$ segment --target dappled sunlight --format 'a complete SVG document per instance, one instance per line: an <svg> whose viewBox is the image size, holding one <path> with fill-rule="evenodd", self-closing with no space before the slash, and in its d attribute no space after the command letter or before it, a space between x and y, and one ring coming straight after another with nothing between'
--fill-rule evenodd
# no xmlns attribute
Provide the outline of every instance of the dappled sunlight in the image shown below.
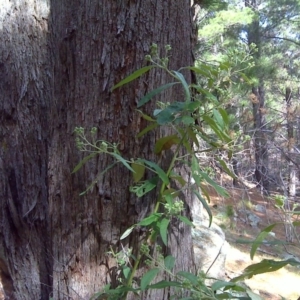
<svg viewBox="0 0 300 300"><path fill-rule="evenodd" d="M300 248L296 245L283 246L281 245L261 245L258 249L252 262L250 255L250 249L252 244L246 241L252 241L256 238L260 231L269 225L281 221L280 212L269 199L261 196L258 190L254 188L247 191L241 189L227 188L230 195L228 198L219 197L213 189L209 188L211 201L210 205L214 215L214 222L221 226L225 233L226 237L231 246L226 258L226 273L229 280L240 275L246 267L252 264L257 263L264 259L283 260L292 257L299 260L300 254ZM297 300L300 295L300 268L288 266L277 271L273 272L256 275L250 279L246 280L245 284L264 299L273 300L282 299L281 296L289 300ZM274 233L265 239L272 241L274 238L285 241L285 230L282 223L274 227ZM257 227L251 225L244 212L245 210L249 211L260 218ZM232 207L234 211L234 216L226 216L226 211L227 207ZM259 212L255 210L258 204L266 207L265 212ZM245 201L245 194L248 195L247 199L250 203L241 205L242 200ZM245 241L244 243L236 243L237 239Z"/></svg>

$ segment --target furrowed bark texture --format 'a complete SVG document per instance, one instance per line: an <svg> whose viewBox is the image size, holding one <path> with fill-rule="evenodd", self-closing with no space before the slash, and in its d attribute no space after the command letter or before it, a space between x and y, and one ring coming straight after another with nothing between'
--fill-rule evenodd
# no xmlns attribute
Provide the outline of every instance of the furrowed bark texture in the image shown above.
<svg viewBox="0 0 300 300"><path fill-rule="evenodd" d="M71 174L73 168L84 156L76 149L73 132L76 125L89 129L94 126L98 128L97 138L118 143L120 152L128 159L136 157L157 160L151 153L156 139L168 133L168 129L149 134L138 140L135 135L148 124L136 111L136 103L146 93L171 79L159 71L153 71L125 87L111 92L113 85L137 69L145 65L144 56L149 53L151 43L156 43L163 49L166 44L172 45L170 69L175 69L192 64L192 19L189 1L116 1L76 0L24 1L16 0L13 5L8 0L0 11L1 22L0 43L0 86L1 90L0 117L0 133L1 137L0 158L1 251L2 255L0 266L3 274L8 278L6 291L16 299L48 299L51 295L55 299L87 299L107 283L115 285L116 263L107 253L111 247L116 251L123 249L118 239L124 231L148 213L156 195L137 200L128 190L132 182L131 173L119 164L99 179L91 191L80 198L79 194L114 160L106 156L100 156L88 163L77 173ZM192 243L188 227L175 223L170 232L168 252L177 257L177 269L193 270ZM165 101L184 100L181 89L169 91L156 100ZM143 299L169 299L168 291L159 291L142 295ZM137 244L139 237L133 235L122 246L131 247ZM147 109L151 114L155 104L147 104ZM190 195L185 195L189 205Z"/></svg>
<svg viewBox="0 0 300 300"><path fill-rule="evenodd" d="M48 207L47 172L47 163L48 110L51 97L51 71L50 64L51 60L48 50L48 29L47 19L49 8L47 1L2 1L0 9L0 129L0 196L1 266L1 274L9 299L39 299L50 293L52 268L51 257L49 253L51 249Z"/></svg>

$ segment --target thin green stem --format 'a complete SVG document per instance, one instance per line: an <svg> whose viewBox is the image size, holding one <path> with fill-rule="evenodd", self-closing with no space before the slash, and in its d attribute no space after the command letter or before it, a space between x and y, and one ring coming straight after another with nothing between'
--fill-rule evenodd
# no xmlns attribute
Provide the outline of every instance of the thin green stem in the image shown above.
<svg viewBox="0 0 300 300"><path fill-rule="evenodd" d="M180 142L179 142L175 151L168 169L166 174L169 176L174 166L179 153L180 148L183 143L184 138L186 137L186 132L181 138ZM132 282L137 269L139 266L142 256L139 252L137 258L132 269L130 276L127 281L126 285L129 287L132 285ZM166 185L163 181L161 188L160 189L158 200L155 205L155 207L153 211L153 213L157 213L159 208L159 205L161 201L163 193L166 187ZM147 240L151 237L152 233L149 233L145 239L146 240ZM124 300L127 296L127 292L126 294Z"/></svg>
<svg viewBox="0 0 300 300"><path fill-rule="evenodd" d="M180 142L179 142L175 151L168 169L166 173L169 178L169 176L172 170L173 169L178 156L180 148L182 145L187 133L185 132L182 136ZM159 208L159 206L161 202L163 193L166 187L166 185L163 181L161 188L160 189L158 200L156 203L154 210L154 213L157 213Z"/></svg>

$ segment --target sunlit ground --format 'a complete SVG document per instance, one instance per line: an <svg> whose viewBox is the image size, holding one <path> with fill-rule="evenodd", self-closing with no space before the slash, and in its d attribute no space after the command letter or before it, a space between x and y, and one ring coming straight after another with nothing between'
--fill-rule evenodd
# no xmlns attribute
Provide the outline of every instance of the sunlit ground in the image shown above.
<svg viewBox="0 0 300 300"><path fill-rule="evenodd" d="M286 268L283 268L277 271L254 276L250 279L245 281L245 282L251 289L253 291L260 294L263 299L272 300L282 299L281 296L286 298L288 300L297 300L300 295L300 269L293 267L294 271L291 271ZM275 259L264 255L263 256L258 253L252 262L250 258L249 252L243 252L236 248L231 246L231 249L228 254L226 264L226 268L229 276L232 277L239 275L244 268L253 263L256 263L263 259Z"/></svg>

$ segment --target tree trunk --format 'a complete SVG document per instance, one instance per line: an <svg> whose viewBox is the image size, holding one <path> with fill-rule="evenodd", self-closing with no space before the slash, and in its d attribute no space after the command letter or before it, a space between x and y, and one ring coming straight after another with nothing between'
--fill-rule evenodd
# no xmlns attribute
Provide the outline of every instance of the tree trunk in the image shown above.
<svg viewBox="0 0 300 300"><path fill-rule="evenodd" d="M132 180L128 170L119 165L98 179L92 191L81 197L79 195L111 161L109 157L101 156L88 163L77 173L71 174L72 170L82 157L75 146L73 132L76 125L89 129L94 126L98 128L98 138L119 144L119 150L125 158L140 157L155 160L153 153L154 141L167 132L161 130L137 140L136 135L147 124L136 111L136 103L145 93L167 81L167 76L156 70L125 87L111 93L111 87L120 80L145 64L144 57L149 51L151 43L156 42L163 49L166 44L172 45L170 62L173 69L192 64L192 18L189 1L140 1L48 0L19 1L9 2L0 10L2 20L1 43L1 77L0 130L1 140L0 175L1 235L2 259L7 269L10 285L6 292L12 294L12 299L77 299L87 299L107 283L116 284L116 261L106 253L111 247L116 251L137 245L139 238L137 232L121 245L118 237L129 227L147 214L153 202L153 195L138 200L129 191ZM187 226L175 223L170 232L167 252L176 257L176 269L193 270L193 257L190 230ZM183 100L182 91L170 90L156 100L163 101ZM143 299L169 299L168 291L159 291L142 295ZM188 215L191 196L186 197ZM154 104L148 104L149 113L153 112ZM191 75L186 73L188 81Z"/></svg>
<svg viewBox="0 0 300 300"><path fill-rule="evenodd" d="M49 46L48 22L49 6L46 1L3 1L0 8L1 23L0 32L0 126L0 206L1 216L0 220L1 276L5 283L4 288L9 299L46 299L46 295L50 295L52 283L52 270L51 237L48 185L48 157L49 135L51 131L49 127L49 109L52 105L52 96L53 76Z"/></svg>
<svg viewBox="0 0 300 300"><path fill-rule="evenodd" d="M260 186L262 193L268 193L269 188L268 163L268 145L267 134L263 131L266 129L265 112L265 97L264 88L263 71L259 67L259 63L256 67L258 72L257 76L259 81L257 86L252 88L251 100L253 107L254 133L255 161L255 176L259 186ZM248 45L255 44L258 50L255 55L255 58L258 63L261 57L261 36L259 20L259 16L257 16L249 26L247 31L248 37ZM256 0L245 0L245 6L257 11L257 7L258 5Z"/></svg>
<svg viewBox="0 0 300 300"><path fill-rule="evenodd" d="M292 93L290 88L286 87L286 93L285 98L286 102L287 118L287 127L288 149L288 155L291 159L288 163L288 192L289 196L293 199L296 195L296 176L297 168L293 162L295 160L293 155L294 151L295 140L294 135L294 110L292 104Z"/></svg>

